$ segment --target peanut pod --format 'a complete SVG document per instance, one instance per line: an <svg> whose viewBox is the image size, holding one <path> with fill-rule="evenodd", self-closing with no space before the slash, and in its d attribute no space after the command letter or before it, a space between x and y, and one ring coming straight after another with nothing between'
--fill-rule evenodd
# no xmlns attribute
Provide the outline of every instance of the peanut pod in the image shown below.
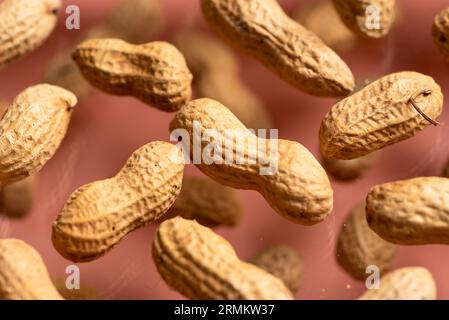
<svg viewBox="0 0 449 320"><path fill-rule="evenodd" d="M220 183L234 188L255 190L262 194L272 208L282 216L296 223L311 225L320 222L331 213L333 202L333 192L328 178L323 168L308 150L299 143L286 140L260 138L247 129L227 108L218 102L210 99L198 99L190 102L179 111L170 125L172 136L176 136L183 141L184 147L197 167L208 176ZM211 130L216 142L212 143L204 137L209 135ZM202 159L196 159L198 154L202 155Z"/></svg>
<svg viewBox="0 0 449 320"><path fill-rule="evenodd" d="M201 0L204 17L212 28L232 45L252 57L258 60L278 76L299 89L311 94L321 96L347 96L354 88L354 78L349 68L337 54L328 47L314 34L287 16L279 5L276 0Z"/></svg>
<svg viewBox="0 0 449 320"><path fill-rule="evenodd" d="M423 177L382 184L372 188L368 194L366 210L367 220L371 228L384 239L393 243L404 245L443 244L449 244L449 179L437 177Z"/></svg>
<svg viewBox="0 0 449 320"><path fill-rule="evenodd" d="M55 248L64 257L75 262L85 262L99 258L114 247L128 234L134 230L160 218L171 206L180 192L184 166L182 152L173 145L163 142L152 142L136 150L127 161L122 169L114 177L104 180L92 182L79 188L71 195L53 224L52 240Z"/></svg>
<svg viewBox="0 0 449 320"><path fill-rule="evenodd" d="M331 159L347 160L360 157L387 146L409 138L415 135L431 124L438 125L436 120L443 110L443 95L440 87L431 77L415 72L406 71L388 75L368 85L359 91L334 105L326 115L322 122L319 135L321 151L324 156Z"/></svg>
<svg viewBox="0 0 449 320"><path fill-rule="evenodd" d="M78 45L72 56L83 75L93 86L108 93L116 95L131 95L150 105L167 112L174 112L191 99L191 87L192 76L181 53L173 46L166 42L155 42L139 45L133 45L118 39L89 39Z"/></svg>
<svg viewBox="0 0 449 320"><path fill-rule="evenodd" d="M223 238L208 228L201 225L194 221L184 219L179 217L175 217L162 223L157 230L153 244L152 255L158 271L167 284L188 298L192 299L259 300L292 300L292 294L282 281L265 271L251 264L241 261L230 244Z"/></svg>

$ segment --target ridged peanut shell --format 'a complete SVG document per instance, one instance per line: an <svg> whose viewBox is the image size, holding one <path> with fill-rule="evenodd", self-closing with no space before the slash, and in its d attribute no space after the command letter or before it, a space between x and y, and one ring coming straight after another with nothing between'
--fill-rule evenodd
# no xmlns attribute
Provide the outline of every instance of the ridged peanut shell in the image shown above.
<svg viewBox="0 0 449 320"><path fill-rule="evenodd" d="M44 262L38 252L32 247L23 241L16 239L0 239L0 300L61 300L62 298L52 282Z"/></svg>
<svg viewBox="0 0 449 320"><path fill-rule="evenodd" d="M176 35L174 43L178 49L182 52L186 59L188 65L194 76L193 83L198 97L210 98L219 101L228 107L248 128L259 129L272 127L273 120L265 105L263 103L240 78L238 62L228 47L217 39L203 32L191 30L181 32Z"/></svg>
<svg viewBox="0 0 449 320"><path fill-rule="evenodd" d="M190 299L241 300L288 300L292 299L291 293L281 280L267 272L251 264L241 261L230 244L223 238L208 228L201 225L194 221L184 219L179 217L175 217L162 223L157 230L153 244L152 255L158 271L167 284L185 296Z"/></svg>
<svg viewBox="0 0 449 320"><path fill-rule="evenodd" d="M352 48L358 43L358 37L341 20L331 0L316 0L306 4L301 3L292 15L293 19L299 22L306 28L315 34L327 45L338 52L342 52ZM327 23L323 23L324 20Z"/></svg>
<svg viewBox="0 0 449 320"><path fill-rule="evenodd" d="M172 144L157 141L145 145L134 152L127 161L121 170L112 178L93 182L78 188L69 198L53 224L52 240L55 248L64 257L75 262L84 262L93 260L102 256L116 245L128 234L134 230L159 219L171 206L180 192L184 168L182 152Z"/></svg>
<svg viewBox="0 0 449 320"><path fill-rule="evenodd" d="M393 243L404 245L443 244L449 244L449 179L438 177L422 177L387 183L373 187L368 194L366 210L367 220L371 228L384 239Z"/></svg>
<svg viewBox="0 0 449 320"><path fill-rule="evenodd" d="M330 213L333 205L333 192L328 178L324 170L319 163L307 149L297 142L279 139L271 141L257 137L251 132L222 104L211 99L198 99L190 102L180 110L170 124L170 130L173 134L175 129L185 130L192 138L187 146L183 142L193 158L194 128L194 123L198 123L198 131L203 135L209 130L215 130L219 136L224 146L233 144L236 137L242 141L237 148L231 150L233 161L226 161L225 152L215 154L221 161L221 165L214 162L210 164L204 161L195 164L199 169L217 182L234 188L255 190L260 193L277 213L295 223L310 225L323 221ZM203 139L199 144L203 153L210 143ZM265 175L261 175L261 167L268 168L270 162L272 171ZM256 145L261 148L266 148L265 152L258 152ZM251 164L247 159L251 159L255 161Z"/></svg>
<svg viewBox="0 0 449 320"><path fill-rule="evenodd" d="M432 34L434 42L439 51L449 60L449 7L448 7L437 14L434 20L432 31Z"/></svg>
<svg viewBox="0 0 449 320"><path fill-rule="evenodd" d="M23 57L41 45L47 38L56 26L57 20L57 15L61 4L61 0L5 0L0 3L0 70L9 64Z"/></svg>
<svg viewBox="0 0 449 320"><path fill-rule="evenodd" d="M71 92L55 86L44 84L39 84L26 89L19 94L8 108L0 123L0 187L23 179L39 171L54 154L65 136L70 120L73 108L77 102L76 98Z"/></svg>
<svg viewBox="0 0 449 320"><path fill-rule="evenodd" d="M249 260L249 262L270 273L282 280L292 293L295 293L299 288L301 286L304 272L304 263L297 251L290 247L285 245L279 245L266 248L257 253L254 257Z"/></svg>
<svg viewBox="0 0 449 320"><path fill-rule="evenodd" d="M299 89L317 96L346 96L354 89L354 78L349 68L337 54L328 47L314 34L287 16L279 5L276 0L201 0L202 8L204 17L212 28L232 45L252 57L258 60L274 73L287 82Z"/></svg>
<svg viewBox="0 0 449 320"><path fill-rule="evenodd" d="M83 39L112 37L119 38L132 43L138 43L145 42L160 31L162 20L162 9L158 0L122 0L117 6L112 9L111 13L107 16L106 21L96 25L83 35ZM80 100L88 96L92 91L92 87L83 77L77 65L71 58L71 51L57 54L50 62L47 67L43 76L44 82L60 86L73 92L77 97ZM141 32L144 28L145 32Z"/></svg>
<svg viewBox="0 0 449 320"><path fill-rule="evenodd" d="M387 274L380 279L380 288L368 290L357 299L361 300L435 300L437 297L437 290L435 281L431 273L426 269L422 267L406 267L404 268L398 269Z"/></svg>
<svg viewBox="0 0 449 320"><path fill-rule="evenodd" d="M209 227L224 226L232 227L237 225L242 215L242 209L234 189L227 187L207 178L195 177L190 176L183 179L181 192L173 205L165 216L179 216L188 219L195 220L204 225Z"/></svg>
<svg viewBox="0 0 449 320"><path fill-rule="evenodd" d="M389 268L395 256L396 250L396 246L380 238L375 232L371 230L366 220L365 207L365 202L352 209L346 218L341 228L338 238L336 252L337 261L342 268L349 274L356 279L361 280L365 280L368 275L366 271L367 266L372 265L377 266L382 273Z"/></svg>
<svg viewBox="0 0 449 320"><path fill-rule="evenodd" d="M116 95L128 95L136 97L145 103L153 106L163 111L172 112L177 110L191 98L191 86L192 76L181 53L172 45L166 42L155 42L139 45L133 45L118 39L90 39L79 44L72 55L84 77L94 86L105 92Z"/></svg>
<svg viewBox="0 0 449 320"><path fill-rule="evenodd" d="M396 14L396 0L332 0L336 9L344 23L354 32L361 35L372 38L380 38L386 36L389 32L394 23Z"/></svg>
<svg viewBox="0 0 449 320"><path fill-rule="evenodd" d="M417 111L412 102L429 118L434 121L441 115L443 107L443 96L440 86L430 77L416 72L406 71L391 74L383 77L334 105L324 118L321 125L319 136L322 155L328 158L346 160L361 157L374 151L414 136L432 123Z"/></svg>

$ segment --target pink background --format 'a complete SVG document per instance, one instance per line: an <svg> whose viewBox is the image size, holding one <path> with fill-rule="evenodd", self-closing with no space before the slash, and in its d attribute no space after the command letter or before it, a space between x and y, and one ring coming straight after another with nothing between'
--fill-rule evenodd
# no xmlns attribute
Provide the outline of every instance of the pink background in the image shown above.
<svg viewBox="0 0 449 320"><path fill-rule="evenodd" d="M449 124L438 128L430 127L412 139L384 149L376 166L362 179L353 183L333 183L335 198L333 214L319 225L308 227L292 224L281 218L268 206L260 195L251 191L238 191L245 208L245 215L240 225L234 229L219 228L217 231L230 241L242 259L248 258L261 248L273 244L288 244L296 248L305 260L304 284L296 295L297 299L353 299L364 291L364 284L353 280L337 265L334 251L336 238L343 220L349 210L363 200L371 186L388 181L423 175L439 175L449 152L449 142L444 139L449 130ZM52 275L57 278L65 278L64 269L71 263L60 256L53 248L50 237L51 224L70 193L80 185L114 175L133 150L152 140L168 140L168 123L174 116L149 107L134 99L111 96L96 91L89 98L78 104L65 140L55 156L42 170L38 197L34 209L25 219L15 221L0 217L0 236L21 238L33 245L42 255ZM371 42L343 55L358 80L373 79L394 71L413 70L433 76L447 94L449 86L449 67L432 43L431 27L434 16L449 4L445 0L397 0L403 12L401 21L387 39ZM165 284L156 271L151 258L151 245L155 227L149 226L132 233L105 257L91 263L81 264L81 285L92 287L106 298L125 299L156 299L183 298ZM299 141L318 156L318 131L322 117L337 100L312 97L298 91L278 79L258 63L243 56L241 74L247 84L261 96L272 112L280 137ZM78 37L90 27L101 20L118 1L106 0L66 0L64 5L75 4L81 8L81 31L69 31L64 28L64 9L56 30L45 44L28 57L0 71L0 98L11 99L26 87L40 82L46 63L55 53L76 43ZM441 245L400 247L393 268L418 265L427 267L436 278L440 299L449 299L449 247ZM177 30L194 25L204 25L199 8L199 0L163 0L167 29L157 39L168 39ZM299 5L313 0L279 1L286 11L290 12ZM446 110L440 120L449 123ZM194 167L187 170L197 172Z"/></svg>

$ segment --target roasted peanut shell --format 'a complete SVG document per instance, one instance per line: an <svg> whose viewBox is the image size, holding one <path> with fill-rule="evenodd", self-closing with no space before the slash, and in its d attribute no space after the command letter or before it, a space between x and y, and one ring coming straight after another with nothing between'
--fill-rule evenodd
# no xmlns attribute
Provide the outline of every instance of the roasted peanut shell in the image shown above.
<svg viewBox="0 0 449 320"><path fill-rule="evenodd" d="M97 259L113 248L121 240L132 231L160 218L171 206L180 192L184 167L182 152L170 143L156 141L145 145L134 152L116 176L108 179L90 183L79 188L71 195L53 224L52 240L55 247L62 256L74 262L83 262Z"/></svg>
<svg viewBox="0 0 449 320"><path fill-rule="evenodd" d="M13 62L23 57L41 45L47 38L56 26L57 20L57 15L61 4L61 0L5 0L0 3L0 69Z"/></svg>
<svg viewBox="0 0 449 320"><path fill-rule="evenodd" d="M437 297L437 290L435 281L431 273L426 269L422 267L406 267L391 272L387 274L380 279L380 288L368 290L357 299L361 300L435 300Z"/></svg>
<svg viewBox="0 0 449 320"><path fill-rule="evenodd" d="M330 159L346 160L361 157L379 149L406 139L415 135L431 124L436 124L436 120L442 112L443 106L443 95L440 87L431 77L415 72L406 71L388 75L368 85L359 91L334 105L326 115L322 122L319 135L321 151L324 156Z"/></svg>
<svg viewBox="0 0 449 320"><path fill-rule="evenodd" d="M247 141L239 149L229 150L233 152L233 160L230 164L223 153L214 155L221 158L221 165L214 162L210 164L203 161L195 165L204 173L221 184L240 189L249 189L258 191L276 212L293 222L308 225L315 224L322 221L330 214L333 204L333 192L328 178L324 170L319 163L308 150L299 143L280 139L271 141L257 137L252 133L224 106L220 103L211 99L198 99L190 102L179 111L169 126L172 133L177 129L185 130L192 137L195 124L198 124L197 128L203 134L209 129L214 130L219 134L224 146L232 145L235 137L227 135L231 132L237 133L238 138ZM260 175L262 165L272 163L270 169L272 174ZM192 138L187 146L192 159L194 138ZM201 140L201 150L208 148L209 142ZM265 146L265 152L258 152L256 147ZM246 159L254 159L253 163L247 161ZM272 148L271 142L277 146ZM238 164L241 160L245 164Z"/></svg>
<svg viewBox="0 0 449 320"><path fill-rule="evenodd" d="M32 247L23 241L16 239L0 239L0 300L61 300L61 296L53 284L51 280L44 262L38 252Z"/></svg>
<svg viewBox="0 0 449 320"><path fill-rule="evenodd" d="M370 265L376 265L382 273L389 268L395 256L396 250L396 246L380 238L375 232L371 230L366 220L365 209L365 202L352 210L346 218L341 228L337 243L336 254L337 260L340 266L353 277L359 280L363 280L367 278L366 268Z"/></svg>
<svg viewBox="0 0 449 320"><path fill-rule="evenodd" d="M156 233L153 245L152 256L158 271L167 284L188 298L192 299L259 300L287 300L292 299L291 293L281 280L267 272L253 265L240 260L232 247L226 240L215 233L210 229L201 225L194 221L184 219L179 216L161 223Z"/></svg>
<svg viewBox="0 0 449 320"><path fill-rule="evenodd" d="M247 54L258 60L282 79L299 89L314 95L323 96L347 96L354 88L354 79L350 70L337 54L328 47L314 34L287 16L279 5L276 0L201 0L202 8L204 17L212 28L232 45Z"/></svg>
<svg viewBox="0 0 449 320"><path fill-rule="evenodd" d="M192 76L181 53L173 46L166 42L155 42L139 45L133 45L118 39L89 39L78 45L72 56L86 79L94 86L105 92L116 95L132 95L145 103L153 106L163 111L174 112L191 99L191 86Z"/></svg>
<svg viewBox="0 0 449 320"><path fill-rule="evenodd" d="M66 133L73 109L78 99L69 91L55 86L44 84L39 84L26 89L19 94L8 108L0 123L0 174L0 186L3 187L8 184L21 180L39 171L54 154L58 148Z"/></svg>
<svg viewBox="0 0 449 320"><path fill-rule="evenodd" d="M367 198L366 214L369 225L382 238L393 243L404 245L443 244L449 244L449 179L438 177L421 177L378 185L371 189Z"/></svg>

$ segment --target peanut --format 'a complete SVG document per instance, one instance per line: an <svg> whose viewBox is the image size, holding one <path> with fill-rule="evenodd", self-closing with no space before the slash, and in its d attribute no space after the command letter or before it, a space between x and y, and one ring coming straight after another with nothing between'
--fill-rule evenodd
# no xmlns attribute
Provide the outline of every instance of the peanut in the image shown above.
<svg viewBox="0 0 449 320"><path fill-rule="evenodd" d="M338 52L343 52L352 49L359 41L358 37L342 22L331 0L316 0L309 4L302 4L297 8L293 14L293 19L299 22L306 28L315 34L327 45ZM324 20L327 23L323 23Z"/></svg>
<svg viewBox="0 0 449 320"><path fill-rule="evenodd" d="M169 209L180 192L184 166L182 152L171 144L157 141L145 145L134 152L119 172L114 177L104 180L92 182L77 189L69 198L53 225L52 240L55 248L64 257L75 262L84 262L93 260L102 256L110 250L132 231L158 219Z"/></svg>
<svg viewBox="0 0 449 320"><path fill-rule="evenodd" d="M437 177L424 177L387 183L373 187L368 194L366 212L368 223L375 232L384 239L393 243L404 245L437 244L449 244L449 179Z"/></svg>
<svg viewBox="0 0 449 320"><path fill-rule="evenodd" d="M437 290L435 282L431 273L426 269L422 267L406 267L404 268L398 269L383 276L380 281L380 288L368 290L357 299L361 300L433 300L437 298Z"/></svg>
<svg viewBox="0 0 449 320"><path fill-rule="evenodd" d="M73 108L77 101L76 97L70 92L58 87L45 84L39 84L26 89L19 94L8 108L0 123L0 152L2 156L0 160L0 186L3 187L8 184L24 179L40 170L56 151L65 135L71 116Z"/></svg>
<svg viewBox="0 0 449 320"><path fill-rule="evenodd" d="M181 53L173 46L166 42L155 42L139 45L133 45L118 39L90 39L79 44L74 52L73 57L84 77L94 86L108 93L116 95L132 95L147 104L152 105L160 110L169 112L176 111L191 98L191 86L192 76Z"/></svg>
<svg viewBox="0 0 449 320"><path fill-rule="evenodd" d="M95 26L83 35L83 39L113 37L122 39L132 43L140 43L148 40L155 35L160 32L162 24L162 8L159 0L122 0L112 11L107 17L105 21ZM81 100L86 97L92 92L92 88L88 82L84 79L77 66L70 56L72 50L59 53L51 60L46 69L43 77L44 82L60 86L71 91Z"/></svg>
<svg viewBox="0 0 449 320"><path fill-rule="evenodd" d="M353 277L359 280L363 280L367 278L366 269L368 265L376 265L382 273L389 268L395 256L396 250L396 246L383 240L374 232L370 228L366 220L365 209L365 202L354 208L347 216L341 228L337 243L336 254L337 260L341 267Z"/></svg>
<svg viewBox="0 0 449 320"><path fill-rule="evenodd" d="M165 216L173 217L178 216L188 219L194 219L206 226L213 227L221 225L231 227L236 226L240 219L242 214L242 209L237 199L234 189L219 184L212 180L198 177L184 177L180 194L173 205Z"/></svg>
<svg viewBox="0 0 449 320"><path fill-rule="evenodd" d="M282 79L301 90L314 95L323 96L346 96L354 89L354 79L350 70L337 54L329 48L314 34L287 16L275 0L202 0L202 6L203 14L211 27L232 45L247 54L258 60Z"/></svg>
<svg viewBox="0 0 449 320"><path fill-rule="evenodd" d="M16 239L0 239L0 299L9 300L61 300L61 296L53 284L51 280L46 267L40 255L35 249L23 241Z"/></svg>
<svg viewBox="0 0 449 320"><path fill-rule="evenodd" d="M249 262L270 273L282 280L292 293L296 293L302 282L304 270L304 264L302 259L296 251L288 246L283 245L279 245L266 248L257 253Z"/></svg>
<svg viewBox="0 0 449 320"><path fill-rule="evenodd" d="M57 14L61 5L61 0L35 0L31 1L15 0L4 0L0 5L0 69L13 62L23 57L41 45L55 28L57 21Z"/></svg>
<svg viewBox="0 0 449 320"><path fill-rule="evenodd" d="M345 160L361 157L384 147L412 137L430 124L438 124L435 120L442 112L443 104L443 95L439 86L431 77L415 72L400 72L388 75L368 85L364 88L333 106L322 121L319 135L322 154L327 158Z"/></svg>
<svg viewBox="0 0 449 320"><path fill-rule="evenodd" d="M338 13L345 24L356 33L371 38L380 38L386 36L392 27L395 20L395 12L396 0L332 0Z"/></svg>
<svg viewBox="0 0 449 320"><path fill-rule="evenodd" d="M308 150L299 143L281 139L277 140L263 139L256 136L250 131L224 106L220 103L211 99L198 99L190 102L179 111L170 125L172 135L178 129L186 130L190 137L194 136L194 126L196 122L202 135L208 130L214 130L220 136L216 138L226 146L233 145L232 156L233 162L227 161L228 154L214 154L221 162L209 164L203 161L195 164L204 173L221 184L240 189L249 189L259 191L274 210L282 216L296 223L311 225L320 222L331 213L333 202L333 192L328 178L323 168ZM277 170L272 170L272 174L260 175L263 164L269 163L273 157L277 159ZM194 143L198 143L202 150L209 146L206 141L197 141L193 138L189 142L183 141L191 151L189 156L193 159ZM238 138L249 142L242 147L236 146L234 138L228 135L231 130L239 134ZM255 161L247 164L240 164L242 159L251 159ZM257 152L261 146L266 146L266 152ZM277 143L277 150L273 148L272 142Z"/></svg>
<svg viewBox="0 0 449 320"><path fill-rule="evenodd" d="M367 171L371 169L377 158L377 153L371 153L364 156L357 158L349 160L338 160L326 158L325 156L322 156L322 160L323 166L327 173L337 180L344 181L354 180L359 178L364 175Z"/></svg>
<svg viewBox="0 0 449 320"><path fill-rule="evenodd" d="M255 129L272 127L272 121L271 116L266 108L260 100L240 79L239 75L238 62L226 46L219 41L205 33L191 30L178 33L174 41L175 46L184 54L188 65L194 76L194 83L197 93L201 97L207 97L221 102L229 108L247 127Z"/></svg>
<svg viewBox="0 0 449 320"><path fill-rule="evenodd" d="M291 293L282 281L265 271L253 265L240 260L232 247L226 240L215 233L210 229L201 225L194 221L184 219L179 217L175 217L162 223L157 230L153 244L152 256L158 271L167 284L188 298L193 299L242 299L249 300L256 299L283 300L292 299Z"/></svg>
<svg viewBox="0 0 449 320"><path fill-rule="evenodd" d="M30 211L33 204L37 185L37 175L34 175L17 182L7 185L0 189L0 213L10 217L22 217ZM3 117L7 110L9 103L0 100L0 119Z"/></svg>
<svg viewBox="0 0 449 320"><path fill-rule="evenodd" d="M449 60L449 8L446 8L437 15L434 20L432 31L433 39L435 44L438 49L445 57L445 58Z"/></svg>

